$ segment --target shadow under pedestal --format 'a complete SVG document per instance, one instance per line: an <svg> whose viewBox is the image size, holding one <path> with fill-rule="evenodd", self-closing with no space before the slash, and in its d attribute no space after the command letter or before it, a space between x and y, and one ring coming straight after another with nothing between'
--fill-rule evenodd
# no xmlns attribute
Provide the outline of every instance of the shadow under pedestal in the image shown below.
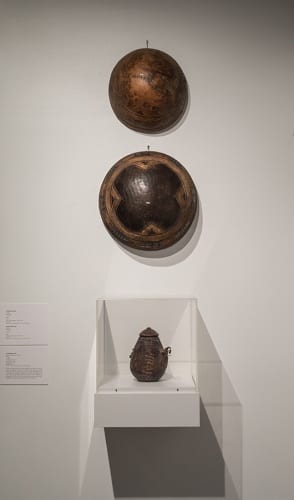
<svg viewBox="0 0 294 500"><path fill-rule="evenodd" d="M201 427L185 428L106 428L105 433L115 498L116 497L224 497L225 491L225 465L220 448L203 404L201 404Z"/></svg>

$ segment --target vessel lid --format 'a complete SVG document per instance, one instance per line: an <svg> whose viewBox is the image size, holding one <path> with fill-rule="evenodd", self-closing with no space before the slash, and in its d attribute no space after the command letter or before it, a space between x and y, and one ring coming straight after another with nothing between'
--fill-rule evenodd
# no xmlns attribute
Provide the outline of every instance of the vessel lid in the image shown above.
<svg viewBox="0 0 294 500"><path fill-rule="evenodd" d="M145 329L140 333L140 337L158 337L159 335L156 331L149 327Z"/></svg>

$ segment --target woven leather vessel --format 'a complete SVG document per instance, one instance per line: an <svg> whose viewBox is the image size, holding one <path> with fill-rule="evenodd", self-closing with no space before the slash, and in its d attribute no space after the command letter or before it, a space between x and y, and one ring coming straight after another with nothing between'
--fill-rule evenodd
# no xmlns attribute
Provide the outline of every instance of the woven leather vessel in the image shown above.
<svg viewBox="0 0 294 500"><path fill-rule="evenodd" d="M157 332L149 327L140 333L139 337L131 354L130 369L135 378L139 381L148 382L158 381L163 376L168 364L168 356L171 352L171 347L163 348Z"/></svg>

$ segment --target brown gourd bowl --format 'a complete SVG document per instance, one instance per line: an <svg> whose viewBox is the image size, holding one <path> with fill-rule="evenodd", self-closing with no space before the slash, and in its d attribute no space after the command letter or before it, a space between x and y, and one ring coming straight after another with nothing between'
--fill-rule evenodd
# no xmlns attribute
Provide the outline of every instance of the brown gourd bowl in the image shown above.
<svg viewBox="0 0 294 500"><path fill-rule="evenodd" d="M139 132L156 133L167 130L176 124L184 114L188 100L188 90L186 78L182 70L176 61L166 53L156 49L142 48L131 52L123 57L116 65L112 71L109 83L109 97L112 108L118 119L129 128Z"/></svg>

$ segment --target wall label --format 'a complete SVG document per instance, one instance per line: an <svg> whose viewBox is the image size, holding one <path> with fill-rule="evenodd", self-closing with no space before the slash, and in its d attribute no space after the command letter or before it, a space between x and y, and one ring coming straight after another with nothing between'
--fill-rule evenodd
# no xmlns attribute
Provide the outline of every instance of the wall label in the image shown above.
<svg viewBox="0 0 294 500"><path fill-rule="evenodd" d="M0 384L18 384L27 385L35 384L48 385L48 304L42 303L0 303Z"/></svg>

